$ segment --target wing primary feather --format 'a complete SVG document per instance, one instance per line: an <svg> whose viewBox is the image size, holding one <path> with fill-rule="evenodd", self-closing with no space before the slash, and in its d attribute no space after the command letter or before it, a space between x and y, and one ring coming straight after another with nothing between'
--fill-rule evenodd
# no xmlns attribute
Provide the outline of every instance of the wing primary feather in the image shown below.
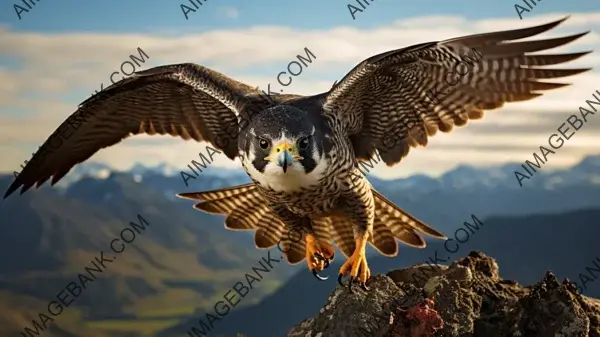
<svg viewBox="0 0 600 337"><path fill-rule="evenodd" d="M457 42L462 44L474 46L477 45L485 45L507 40L516 40L525 38L540 34L544 32L548 31L557 26L569 18L571 16L569 15L561 19L549 23L536 26L518 29L486 33L460 37L446 40L442 43L452 43Z"/></svg>
<svg viewBox="0 0 600 337"><path fill-rule="evenodd" d="M489 45L475 49L479 52L487 57L491 58L501 56L517 55L545 50L561 46L574 41L588 34L589 31L583 33L557 38L530 41L526 41Z"/></svg>

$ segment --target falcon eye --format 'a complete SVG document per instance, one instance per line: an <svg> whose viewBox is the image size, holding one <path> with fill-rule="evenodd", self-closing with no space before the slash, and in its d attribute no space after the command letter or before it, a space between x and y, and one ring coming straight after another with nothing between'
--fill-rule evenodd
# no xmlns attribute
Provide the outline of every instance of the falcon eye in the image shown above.
<svg viewBox="0 0 600 337"><path fill-rule="evenodd" d="M259 146L262 148L260 149L267 150L269 147L270 143L266 140L261 138L260 140L259 138Z"/></svg>
<svg viewBox="0 0 600 337"><path fill-rule="evenodd" d="M298 148L302 150L308 149L307 148L309 144L309 140L308 137L303 137L305 138L301 138L298 142Z"/></svg>

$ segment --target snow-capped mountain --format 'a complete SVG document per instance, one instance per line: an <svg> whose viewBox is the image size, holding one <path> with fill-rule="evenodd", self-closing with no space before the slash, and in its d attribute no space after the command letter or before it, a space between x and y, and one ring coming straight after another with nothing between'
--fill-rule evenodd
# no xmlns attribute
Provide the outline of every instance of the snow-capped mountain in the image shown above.
<svg viewBox="0 0 600 337"><path fill-rule="evenodd" d="M498 215L505 216L562 212L600 206L600 156L589 156L570 168L550 171L543 168L520 185L513 172L523 170L520 164L508 164L484 168L461 165L436 178L420 174L401 179L383 180L372 176L368 177L374 187L392 201L415 216L435 226L449 230L469 219L472 213L480 217ZM136 194L137 186L142 185L146 188L150 188L177 205L188 206L184 201L176 197L177 193L218 189L248 183L251 179L240 169L227 169L211 166L184 182L179 170L166 164L149 167L137 164L125 172L116 172L102 164L91 162L76 166L67 176L59 192L100 202L105 197L117 200L130 193L141 199L145 196Z"/></svg>
<svg viewBox="0 0 600 337"><path fill-rule="evenodd" d="M389 180L385 180L369 175L370 179L376 188L391 188L403 190L418 190L419 194L442 190L494 189L498 188L505 189L538 188L547 190L583 184L600 185L600 155L586 157L577 164L567 169L555 170L548 170L543 167L533 174L530 179L522 180L522 188L515 176L515 171L524 172L520 164L513 163L483 168L466 165L460 165L437 178L419 174L404 178ZM94 162L88 162L78 165L67 175L61 185L65 186L86 176L102 179L107 178L113 170L105 164ZM142 179L155 176L171 177L181 181L181 187L186 188L180 175L181 169L164 163L151 167L136 163L131 169L123 172L138 176ZM205 169L196 177L216 178L235 184L248 181L246 174L240 169L226 169L212 165ZM187 184L196 186L195 188L207 188L190 178Z"/></svg>

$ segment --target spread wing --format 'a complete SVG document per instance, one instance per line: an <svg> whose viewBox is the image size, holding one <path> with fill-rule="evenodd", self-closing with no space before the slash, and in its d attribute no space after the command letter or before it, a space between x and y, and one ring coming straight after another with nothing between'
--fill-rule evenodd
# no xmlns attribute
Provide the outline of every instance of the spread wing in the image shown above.
<svg viewBox="0 0 600 337"><path fill-rule="evenodd" d="M502 107L505 102L525 101L540 96L542 91L569 85L557 83L543 82L537 80L564 77L584 72L590 69L550 69L539 67L559 64L579 58L589 52L562 54L532 55L530 53L561 46L577 39L590 32L559 38L520 42L510 41L533 36L549 30L567 18L535 27L466 36L438 42L425 43L383 53L367 59L358 65L324 96L324 106L326 113L332 114L344 122L358 160L369 160L378 150L383 161L389 166L396 164L408 154L410 147L427 146L428 136L432 136L439 130L449 132L454 125L462 126L470 119L482 118L483 111Z"/></svg>
<svg viewBox="0 0 600 337"><path fill-rule="evenodd" d="M35 183L37 188L52 176L52 186L71 170L73 166L86 160L99 150L111 146L132 135L141 134L155 134L177 136L185 140L208 141L221 150L232 160L237 154L237 134L234 130L238 125L238 116L248 104L256 105L266 102L259 98L258 90L230 78L220 73L199 65L187 63L161 66L137 73L132 76L114 84L83 102L79 107L44 143L7 190L5 198L22 186L21 193L25 192Z"/></svg>

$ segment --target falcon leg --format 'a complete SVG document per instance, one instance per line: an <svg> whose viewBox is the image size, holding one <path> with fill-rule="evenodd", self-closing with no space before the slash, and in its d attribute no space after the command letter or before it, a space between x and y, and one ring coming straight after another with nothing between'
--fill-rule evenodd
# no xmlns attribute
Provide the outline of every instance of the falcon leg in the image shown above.
<svg viewBox="0 0 600 337"><path fill-rule="evenodd" d="M367 291L369 290L366 285L367 280L370 278L371 273L368 267L366 257L366 246L368 238L368 233L366 232L356 238L356 247L354 252L350 258L341 266L338 277L338 283L343 286L342 279L346 273L350 273L350 278L348 285L350 292L353 292L352 285L357 280L363 290Z"/></svg>
<svg viewBox="0 0 600 337"><path fill-rule="evenodd" d="M329 264L333 261L335 252L332 245L324 241L316 239L313 234L305 234L306 248L306 260L308 267L316 278L322 281L327 280L329 277L322 277L317 273L329 267Z"/></svg>

